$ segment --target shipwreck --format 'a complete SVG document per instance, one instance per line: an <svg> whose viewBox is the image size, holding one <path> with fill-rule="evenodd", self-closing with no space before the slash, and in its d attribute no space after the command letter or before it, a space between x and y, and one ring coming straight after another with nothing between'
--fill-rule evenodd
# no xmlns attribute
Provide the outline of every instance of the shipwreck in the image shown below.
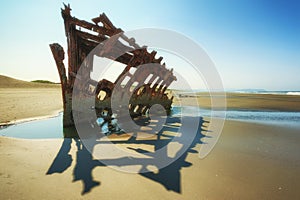
<svg viewBox="0 0 300 200"><path fill-rule="evenodd" d="M104 13L88 22L77 18L71 15L71 10L70 5L65 5L61 12L64 21L65 33L67 40L68 69L66 70L64 63L65 55L63 47L57 43L49 44L56 63L61 83L64 113L63 118L63 126L66 127L74 126L72 107L72 96L76 77L78 77L78 71L81 65L94 48L116 35L119 35L105 45L105 51L97 52L93 52L95 56L107 58L123 64L126 66L123 71L118 77L117 80L111 81L105 79L99 80L93 80L90 75L93 70L93 64L87 65L86 71L80 78L84 80L80 87L84 91L89 92L90 87L94 90L95 98L95 112L100 118L104 110L108 112L108 122L113 115L110 104L113 91L121 82L124 83L124 74L128 73L131 68L139 68L142 64L155 63L159 65L159 70L153 71L144 70L138 77L133 75L129 78L135 78L134 82L138 81L143 82L142 86L135 89L130 99L128 107L131 117L144 116L148 114L149 108L156 103L162 105L167 112L170 112L173 99L173 95L167 94L167 90L171 83L177 80L172 70L166 68L166 64L162 62L162 57L156 57L157 51L149 51L146 46L141 46L137 44L134 38L128 38L120 28L116 28ZM132 86L133 80L129 79L122 87L125 92L129 91ZM119 48L128 49L128 51L116 58L112 56ZM145 84L144 81L148 78L149 79Z"/></svg>

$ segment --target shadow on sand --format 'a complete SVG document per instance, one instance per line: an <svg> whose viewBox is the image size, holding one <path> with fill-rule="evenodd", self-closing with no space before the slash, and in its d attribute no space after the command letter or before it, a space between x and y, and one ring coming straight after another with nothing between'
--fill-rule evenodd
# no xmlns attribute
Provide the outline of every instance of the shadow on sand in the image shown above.
<svg viewBox="0 0 300 200"><path fill-rule="evenodd" d="M81 193L83 195L88 192L93 188L100 185L100 181L95 180L95 177L92 176L92 170L96 167L104 167L111 162L113 166L116 159L112 159L104 164L99 160L93 158L92 155L86 148L78 138L65 138L60 149L53 162L49 168L46 174L50 175L54 173L62 173L70 167L73 161L73 159L70 153L72 141L75 141L77 150L76 155L76 163L73 172L73 181L77 181L81 180L83 183L83 189ZM152 172L140 173L138 174L162 185L167 189L181 194L181 174L180 170L185 167L189 167L193 164L186 161L187 155L190 153L195 154L199 152L193 148L198 144L202 144L201 139L206 136L202 134L207 130L203 129L207 127L202 123L207 122L198 117L200 120L196 136L190 144L185 152L176 160L169 165L161 169L156 173ZM168 144L175 136L165 135L165 131L177 133L180 128L180 119L176 117L169 117L162 129L158 134L157 140L135 140L133 137L126 141L112 141L113 143L140 144L149 144L154 146L155 151ZM148 153L145 149L128 147L128 149L132 150L138 153ZM166 138L161 141L160 137ZM96 140L95 144L100 144ZM146 165L141 167L147 167Z"/></svg>

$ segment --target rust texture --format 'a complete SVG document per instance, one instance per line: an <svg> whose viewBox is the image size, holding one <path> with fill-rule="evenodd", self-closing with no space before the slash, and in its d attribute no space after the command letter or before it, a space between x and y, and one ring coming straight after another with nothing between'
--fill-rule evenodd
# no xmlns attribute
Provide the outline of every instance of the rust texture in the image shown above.
<svg viewBox="0 0 300 200"><path fill-rule="evenodd" d="M116 28L104 13L88 22L71 16L71 10L70 5L64 5L64 9L60 10L63 18L68 47L67 51L68 63L68 74L63 63L65 53L62 47L58 43L49 44L56 63L61 82L64 108L63 126L66 127L74 125L72 117L72 95L75 78L79 76L86 84L82 85L82 89L88 91L95 92L95 107L97 115L100 117L103 110L108 111L109 115L112 115L110 107L110 100L112 92L116 85L121 83L125 77L124 75L132 68L138 68L141 64L156 63L160 65L160 69L155 71L149 69L149 71L145 70L137 76L131 77L124 87L124 92L129 91L133 82L140 81L144 82L148 77L149 81L141 87L136 89L131 97L130 102L128 106L131 116L135 116L146 115L150 107L155 104L160 104L165 108L167 112L170 112L173 98L167 95L166 91L169 86L177 78L173 75L173 71L166 68L165 63L162 63L162 57L156 58L157 51L149 52L146 46L140 46L136 43L134 38L128 38L120 28ZM93 69L93 63L87 63L84 73L77 74L82 63L89 53L98 45L109 38L109 42L104 43L103 51L94 53L97 56L112 59L126 65L125 69L114 82L104 79L99 81L91 79L90 75ZM128 50L126 53L114 59L114 53L118 52L118 48ZM117 34L118 37L113 37ZM120 39L126 43L121 42Z"/></svg>

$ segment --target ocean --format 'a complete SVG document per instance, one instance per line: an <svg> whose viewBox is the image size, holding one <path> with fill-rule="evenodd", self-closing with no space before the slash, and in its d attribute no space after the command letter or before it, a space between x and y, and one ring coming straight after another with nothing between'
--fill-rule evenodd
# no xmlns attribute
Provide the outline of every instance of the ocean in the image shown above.
<svg viewBox="0 0 300 200"><path fill-rule="evenodd" d="M300 112L273 111L250 110L233 110L219 111L217 110L212 112L211 110L207 109L199 108L191 106L185 106L183 107L173 107L172 111L174 116L180 116L183 112L186 116L189 113L195 113L195 110L197 110L198 116L204 117L223 118L227 120L234 120L241 121L258 123L263 124L269 124L282 126L286 126L296 128L300 128Z"/></svg>

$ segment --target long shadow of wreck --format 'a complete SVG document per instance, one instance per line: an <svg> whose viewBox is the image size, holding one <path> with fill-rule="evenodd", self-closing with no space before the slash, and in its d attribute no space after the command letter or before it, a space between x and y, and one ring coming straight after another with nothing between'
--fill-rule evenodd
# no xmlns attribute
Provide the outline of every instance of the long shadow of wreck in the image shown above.
<svg viewBox="0 0 300 200"><path fill-rule="evenodd" d="M171 111L173 96L167 95L166 91L170 84L177 79L172 70L167 68L161 57L157 58L157 52L149 49L144 45L137 44L135 39L127 37L120 28L116 28L104 13L88 22L77 18L71 15L71 5L65 5L61 12L64 22L68 46L68 71L64 64L65 55L63 47L56 43L50 45L60 77L62 88L62 94L64 106L64 114L63 121L64 127L73 126L74 122L73 117L79 113L73 112L74 106L90 117L91 112L95 112L90 107L95 107L97 117L101 117L100 113L110 106L112 94L117 94L114 99L122 101L119 105L125 105L125 109L129 110L130 114L135 113L143 117L150 109L152 105L161 104L167 112ZM187 154L198 152L193 149L197 144L201 144L203 121L201 117L196 117L187 124L194 127L191 132L182 130L183 125L182 120L173 116L168 118L162 129L155 135L156 139L139 139L132 137L127 140L110 140L115 144L128 145L126 150L142 155L147 154L147 158L135 157L132 161L140 164L141 168L139 175L161 184L168 190L181 193L181 168L190 167L192 163L187 162ZM133 165L127 157L115 158L98 160L89 152L107 142L98 138L93 141L91 146L85 146L83 140L76 138L65 138L59 151L47 172L48 175L55 173L63 173L72 166L73 159L76 163L73 172L73 181L83 181L83 189L82 194L89 192L93 188L100 185L100 181L92 176L92 170L96 167L124 167ZM91 73L97 65L93 66L94 58L104 58L124 64L126 67L114 82L105 79L93 81ZM170 156L167 151L162 151L165 155L159 158L171 161L169 165L161 167L157 161L156 152L162 149L167 145L176 143L185 147L184 151L179 149L179 153L175 153L175 157ZM152 165L157 166L158 172L142 173ZM76 144L76 159L72 157L71 152L73 140ZM144 149L143 146L154 146L154 152ZM69 135L69 130L65 127L64 132L65 136ZM135 83L139 83L135 87L139 89L132 90ZM105 96L101 98L101 92L105 92ZM90 120L93 124L96 119ZM126 78L131 77L127 83ZM112 112L108 113L112 118ZM94 135L88 131L87 134Z"/></svg>
<svg viewBox="0 0 300 200"><path fill-rule="evenodd" d="M100 181L94 179L97 179L92 176L92 170L96 167L102 167L120 165L130 165L130 163L123 162L118 159L106 159L104 163L97 159L94 159L92 155L84 145L80 139L76 138L65 138L59 151L48 170L46 174L50 175L54 173L62 173L70 167L73 161L73 159L70 153L72 141L75 141L77 150L76 155L76 163L73 172L73 181L77 181L81 180L83 183L82 195L91 191L92 188L100 185ZM151 172L139 173L139 175L161 184L167 189L181 194L181 168L192 167L192 163L186 161L188 154L195 154L199 152L195 148L197 144L204 144L201 140L203 137L207 137L202 133L206 132L204 123L207 122L200 117L195 117L199 123L196 134L192 137L186 149L178 158L173 160L170 164L165 167L158 170L158 172ZM126 141L116 140L110 142L117 144L136 144L142 147L142 144L153 145L155 152L171 142L174 137L179 137L164 133L169 132L178 133L180 130L181 122L180 118L174 117L168 117L165 124L156 136L158 136L156 140L137 140L133 137ZM129 149L137 153L149 153L146 149L127 147ZM141 161L140 163L144 163L141 169L145 169L154 157L149 159L145 162ZM95 141L95 145L105 143L104 141ZM167 154L165 159L170 159ZM178 135L189 134L187 133L183 133Z"/></svg>

